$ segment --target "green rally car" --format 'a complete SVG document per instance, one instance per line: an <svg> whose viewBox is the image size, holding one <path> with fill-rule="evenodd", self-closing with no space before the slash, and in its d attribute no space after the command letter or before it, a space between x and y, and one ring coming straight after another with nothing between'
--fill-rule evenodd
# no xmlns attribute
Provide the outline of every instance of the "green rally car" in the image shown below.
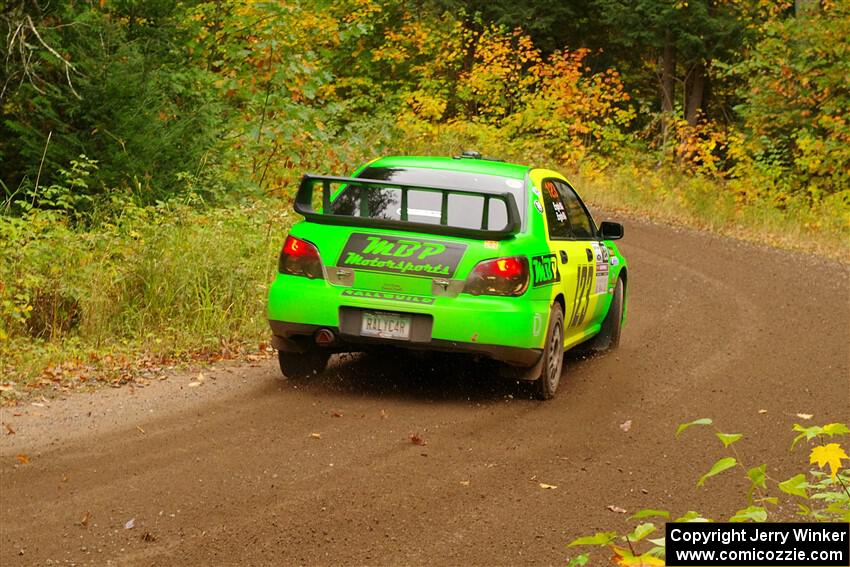
<svg viewBox="0 0 850 567"><path fill-rule="evenodd" d="M283 375L295 378L323 371L332 353L365 350L375 345L468 353L500 361L507 375L533 381L538 398L551 399L559 385L564 351L584 343L599 351L617 347L626 311L628 265L613 241L623 236L623 226L610 221L597 225L570 183L556 171L506 163L466 152L458 157L383 157L364 165L350 178L304 175L295 200L295 209L305 219L293 225L280 253L278 271L269 293L268 316Z"/></svg>

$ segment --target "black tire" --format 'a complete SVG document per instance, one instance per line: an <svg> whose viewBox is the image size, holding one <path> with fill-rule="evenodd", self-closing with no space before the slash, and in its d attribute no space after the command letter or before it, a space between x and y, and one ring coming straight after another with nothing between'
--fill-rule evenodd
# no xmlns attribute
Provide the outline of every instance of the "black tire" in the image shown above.
<svg viewBox="0 0 850 567"><path fill-rule="evenodd" d="M622 279L618 279L615 286L613 299L610 307L599 333L595 338L592 345L592 349L597 352L604 352L614 350L619 347L622 327L624 304L624 285Z"/></svg>
<svg viewBox="0 0 850 567"><path fill-rule="evenodd" d="M327 365L330 355L329 353L318 349L311 349L304 353L278 351L278 357L280 369L284 376L293 379L300 379L309 377L320 373L324 371Z"/></svg>
<svg viewBox="0 0 850 567"><path fill-rule="evenodd" d="M534 382L535 397L540 400L548 400L554 397L558 387L562 370L564 350L564 320L562 308L559 303L554 303L550 310L549 324L544 345L542 367L540 375Z"/></svg>

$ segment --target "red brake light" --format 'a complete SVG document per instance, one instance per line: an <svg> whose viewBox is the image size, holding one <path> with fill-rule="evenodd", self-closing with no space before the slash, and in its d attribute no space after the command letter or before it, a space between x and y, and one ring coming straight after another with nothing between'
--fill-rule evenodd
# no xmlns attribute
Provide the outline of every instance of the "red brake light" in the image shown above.
<svg viewBox="0 0 850 567"><path fill-rule="evenodd" d="M315 246L307 242L291 236L288 236L283 247L282 253L290 256L299 257L313 257L318 258L318 251Z"/></svg>
<svg viewBox="0 0 850 567"><path fill-rule="evenodd" d="M279 257L278 271L282 273L313 278L323 279L323 274L322 265L318 249L311 243L288 235Z"/></svg>
<svg viewBox="0 0 850 567"><path fill-rule="evenodd" d="M464 292L475 295L483 295L518 296L525 292L528 286L529 276L528 260L524 257L519 256L515 257L508 257L482 261L477 264L467 279Z"/></svg>
<svg viewBox="0 0 850 567"><path fill-rule="evenodd" d="M523 274L523 264L516 258L503 258L495 261L495 275L500 277L511 278Z"/></svg>

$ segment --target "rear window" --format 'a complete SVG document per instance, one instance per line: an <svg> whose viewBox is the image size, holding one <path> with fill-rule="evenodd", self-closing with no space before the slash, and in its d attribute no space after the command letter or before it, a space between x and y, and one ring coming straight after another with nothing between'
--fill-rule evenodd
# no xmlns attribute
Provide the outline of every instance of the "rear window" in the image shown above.
<svg viewBox="0 0 850 567"><path fill-rule="evenodd" d="M515 198L523 224L525 224L525 199L524 182L517 179L473 173L419 168L400 168L370 167L359 173L358 178L395 182L403 184L441 187L486 193L511 193ZM484 196L449 194L446 220L449 226L480 229L484 206ZM430 224L440 224L441 210L441 194L433 192L408 190L408 221ZM393 188L367 188L367 217L401 220L401 190ZM332 203L333 214L361 216L361 188L354 186L346 186ZM507 222L507 212L504 202L492 198L489 205L488 218L488 227L503 227Z"/></svg>

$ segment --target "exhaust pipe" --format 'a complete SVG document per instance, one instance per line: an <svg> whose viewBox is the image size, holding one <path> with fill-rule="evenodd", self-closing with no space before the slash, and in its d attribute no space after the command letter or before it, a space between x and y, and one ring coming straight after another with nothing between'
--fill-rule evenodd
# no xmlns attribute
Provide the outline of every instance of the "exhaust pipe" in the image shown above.
<svg viewBox="0 0 850 567"><path fill-rule="evenodd" d="M336 338L334 333L330 329L322 328L316 332L314 337L315 343L319 346L329 346L335 342Z"/></svg>

